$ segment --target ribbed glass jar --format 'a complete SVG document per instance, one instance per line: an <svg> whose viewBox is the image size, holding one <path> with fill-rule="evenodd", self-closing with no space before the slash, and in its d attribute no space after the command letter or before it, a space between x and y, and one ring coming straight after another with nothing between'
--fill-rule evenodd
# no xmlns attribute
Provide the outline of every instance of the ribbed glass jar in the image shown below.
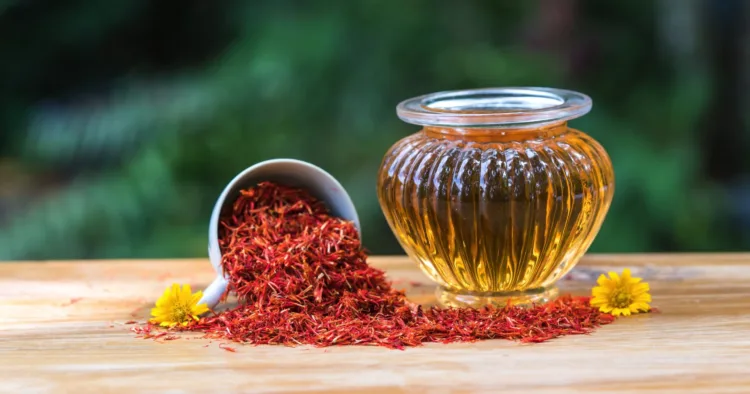
<svg viewBox="0 0 750 394"><path fill-rule="evenodd" d="M613 198L614 176L611 161L602 146L583 132L568 127L567 121L585 114L591 109L591 98L576 92L545 88L494 88L436 93L403 101L397 108L398 116L406 122L423 126L422 130L397 142L385 155L378 177L378 197L387 221L406 252L438 286L438 301L445 306L479 306L492 304L544 302L556 296L555 282L573 267L590 246L599 230Z"/></svg>

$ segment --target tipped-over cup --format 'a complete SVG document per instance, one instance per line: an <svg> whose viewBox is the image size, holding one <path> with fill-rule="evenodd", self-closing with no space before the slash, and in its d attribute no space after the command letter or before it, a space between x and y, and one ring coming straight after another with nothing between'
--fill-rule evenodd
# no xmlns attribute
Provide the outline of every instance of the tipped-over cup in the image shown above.
<svg viewBox="0 0 750 394"><path fill-rule="evenodd" d="M210 261L217 275L215 279L203 292L203 296L199 303L205 303L211 308L216 307L227 288L228 282L222 267L222 257L219 245L219 220L222 212L231 208L241 191L266 181L274 182L287 186L306 189L311 195L325 203L332 215L353 222L361 237L361 228L356 210L350 197L340 183L332 176L321 168L307 162L291 159L274 159L255 164L238 174L225 188L216 202L210 219L208 251Z"/></svg>

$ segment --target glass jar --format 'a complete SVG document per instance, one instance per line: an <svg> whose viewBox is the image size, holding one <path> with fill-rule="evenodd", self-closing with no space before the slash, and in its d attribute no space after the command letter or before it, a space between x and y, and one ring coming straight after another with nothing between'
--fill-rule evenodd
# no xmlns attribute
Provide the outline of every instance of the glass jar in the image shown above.
<svg viewBox="0 0 750 394"><path fill-rule="evenodd" d="M557 296L555 282L573 268L590 246L601 226L613 198L614 176L611 161L602 146L583 132L568 127L567 121L588 113L592 105L590 97L576 92L547 88L492 88L435 93L406 100L397 106L398 116L407 123L423 126L422 130L397 142L385 155L378 175L378 198L388 223L405 251L438 286L438 302L444 306L472 306L540 303Z"/></svg>

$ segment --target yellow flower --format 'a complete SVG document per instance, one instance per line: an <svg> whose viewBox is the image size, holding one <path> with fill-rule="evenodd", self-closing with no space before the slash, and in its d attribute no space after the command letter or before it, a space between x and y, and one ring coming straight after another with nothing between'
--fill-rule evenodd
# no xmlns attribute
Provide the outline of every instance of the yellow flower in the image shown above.
<svg viewBox="0 0 750 394"><path fill-rule="evenodd" d="M601 312L613 314L615 316L623 315L627 316L633 313L646 312L650 310L651 295L648 293L650 289L648 283L640 283L642 278L637 278L631 277L631 273L629 269L624 269L621 278L616 272L609 272L609 279L604 275L600 276L597 281L598 285L592 289L592 295L591 306L598 307Z"/></svg>
<svg viewBox="0 0 750 394"><path fill-rule="evenodd" d="M187 326L192 321L198 321L198 316L210 310L206 304L198 304L202 296L202 291L192 294L190 285L183 285L181 289L178 284L173 284L171 287L167 288L163 294L157 301L155 307L151 311L152 318L151 323L158 324L165 327L173 327L177 325Z"/></svg>

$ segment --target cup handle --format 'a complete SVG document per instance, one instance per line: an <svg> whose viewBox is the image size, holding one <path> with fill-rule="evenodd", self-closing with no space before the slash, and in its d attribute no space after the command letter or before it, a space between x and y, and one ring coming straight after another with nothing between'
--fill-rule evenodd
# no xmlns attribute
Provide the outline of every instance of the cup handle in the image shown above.
<svg viewBox="0 0 750 394"><path fill-rule="evenodd" d="M214 308L218 304L220 299L226 290L228 285L227 280L223 276L219 275L203 292L203 296L199 302L200 303L205 303L210 308Z"/></svg>

